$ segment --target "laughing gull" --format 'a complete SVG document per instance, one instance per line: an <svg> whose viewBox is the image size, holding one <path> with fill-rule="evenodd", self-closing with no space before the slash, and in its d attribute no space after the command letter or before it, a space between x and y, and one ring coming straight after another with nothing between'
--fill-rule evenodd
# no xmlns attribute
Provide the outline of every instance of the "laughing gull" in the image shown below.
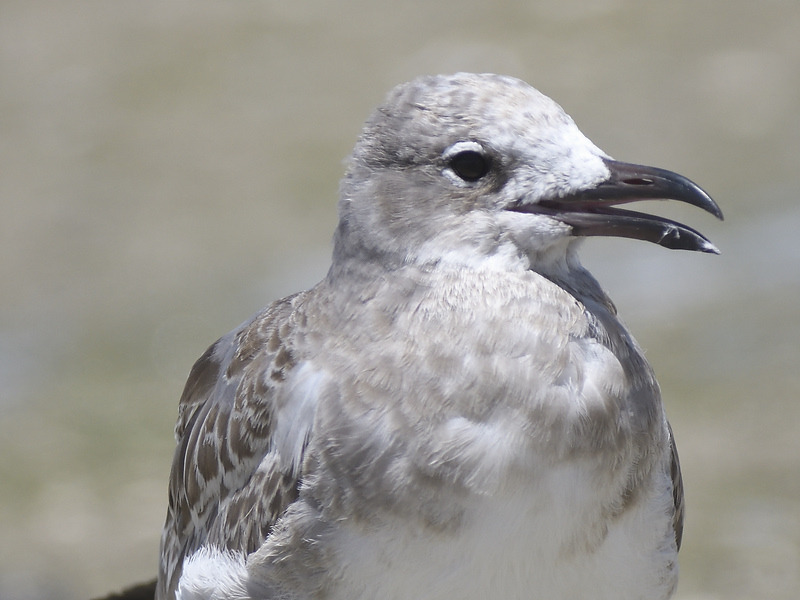
<svg viewBox="0 0 800 600"><path fill-rule="evenodd" d="M674 221L615 207L642 199L670 199L690 203L722 219L720 208L696 184L671 171L614 161L588 140L557 104L520 80L504 76L463 74L420 78L395 88L368 120L355 147L341 189L332 265L325 279L310 290L277 301L213 344L193 367L180 402L157 589L158 599L406 600L565 599L667 599L676 586L683 517L683 497L678 458L653 371L599 284L580 264L576 251L584 236L617 236L649 241L665 247L717 253L715 246L697 231Z"/></svg>

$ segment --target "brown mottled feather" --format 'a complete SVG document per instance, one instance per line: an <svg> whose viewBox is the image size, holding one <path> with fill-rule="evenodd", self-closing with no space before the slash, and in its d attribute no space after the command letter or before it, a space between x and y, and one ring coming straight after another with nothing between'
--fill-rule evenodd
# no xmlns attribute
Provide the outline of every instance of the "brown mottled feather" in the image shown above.
<svg viewBox="0 0 800 600"><path fill-rule="evenodd" d="M296 363L289 338L297 330L296 309L305 294L298 294L275 303L236 330L220 339L205 352L192 368L179 404L179 416L175 431L178 444L171 471L167 519L162 539L162 562L160 566L158 599L173 594L181 574L183 559L205 544L249 554L261 545L275 522L298 494L300 473L279 461L271 445L275 390Z"/></svg>

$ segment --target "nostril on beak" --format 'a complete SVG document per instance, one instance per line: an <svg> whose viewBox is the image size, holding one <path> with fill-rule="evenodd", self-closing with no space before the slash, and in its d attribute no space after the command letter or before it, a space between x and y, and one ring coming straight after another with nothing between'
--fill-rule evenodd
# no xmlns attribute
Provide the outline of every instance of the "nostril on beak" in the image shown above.
<svg viewBox="0 0 800 600"><path fill-rule="evenodd" d="M630 185L641 186L647 186L655 184L652 179L642 178L631 178L629 179L623 179L623 183Z"/></svg>

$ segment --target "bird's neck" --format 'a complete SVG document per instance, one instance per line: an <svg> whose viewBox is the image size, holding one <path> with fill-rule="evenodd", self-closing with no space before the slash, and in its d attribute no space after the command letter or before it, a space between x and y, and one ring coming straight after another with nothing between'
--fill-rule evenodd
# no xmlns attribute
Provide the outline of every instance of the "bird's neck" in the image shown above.
<svg viewBox="0 0 800 600"><path fill-rule="evenodd" d="M324 283L333 295L350 302L353 296L372 297L372 290L385 286L409 290L417 286L424 288L443 285L448 281L464 281L472 275L477 279L496 276L498 281L508 278L521 278L531 282L529 275L535 273L540 276L539 280L556 286L593 311L605 313L613 320L616 316L616 308L595 278L581 265L575 251L577 244L574 240L551 252L532 254L502 248L495 252L484 256L458 252L440 254L437 259L425 259L423 254L389 257L379 254L361 253L354 255L334 254L334 260ZM533 301L540 289L533 287L529 290L529 296Z"/></svg>
<svg viewBox="0 0 800 600"><path fill-rule="evenodd" d="M601 304L615 314L613 305L597 282L582 266L576 252L582 240L578 238L565 238L547 246L536 248L524 248L507 236L478 236L479 241L473 241L470 236L443 236L422 241L409 247L371 247L352 239L349 231L341 226L334 239L333 261L327 279L336 286L339 281L348 286L369 283L377 278L412 275L419 273L451 273L456 272L495 273L499 274L535 272L566 290L580 300L584 298Z"/></svg>

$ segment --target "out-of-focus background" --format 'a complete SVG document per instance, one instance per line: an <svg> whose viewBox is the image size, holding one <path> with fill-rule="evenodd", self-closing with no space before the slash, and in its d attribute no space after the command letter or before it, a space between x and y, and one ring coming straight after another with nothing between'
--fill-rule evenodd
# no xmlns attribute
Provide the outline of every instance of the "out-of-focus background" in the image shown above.
<svg viewBox="0 0 800 600"><path fill-rule="evenodd" d="M629 240L587 240L583 260L609 290L658 372L681 452L689 504L678 598L683 600L796 599L800 594L800 61L800 5L795 0L638 2L631 0L428 1L286 0L244 2L140 0L136 2L3 0L0 9L0 599L84 600L155 575L178 396L190 366L210 343L268 302L314 283L326 273L336 214L337 183L362 122L391 86L421 74L466 70L499 72L523 78L563 105L591 139L615 158L673 169L699 182L716 198L728 217L723 224L691 207L659 205L655 210L701 229L723 250L721 257L677 252Z"/></svg>

